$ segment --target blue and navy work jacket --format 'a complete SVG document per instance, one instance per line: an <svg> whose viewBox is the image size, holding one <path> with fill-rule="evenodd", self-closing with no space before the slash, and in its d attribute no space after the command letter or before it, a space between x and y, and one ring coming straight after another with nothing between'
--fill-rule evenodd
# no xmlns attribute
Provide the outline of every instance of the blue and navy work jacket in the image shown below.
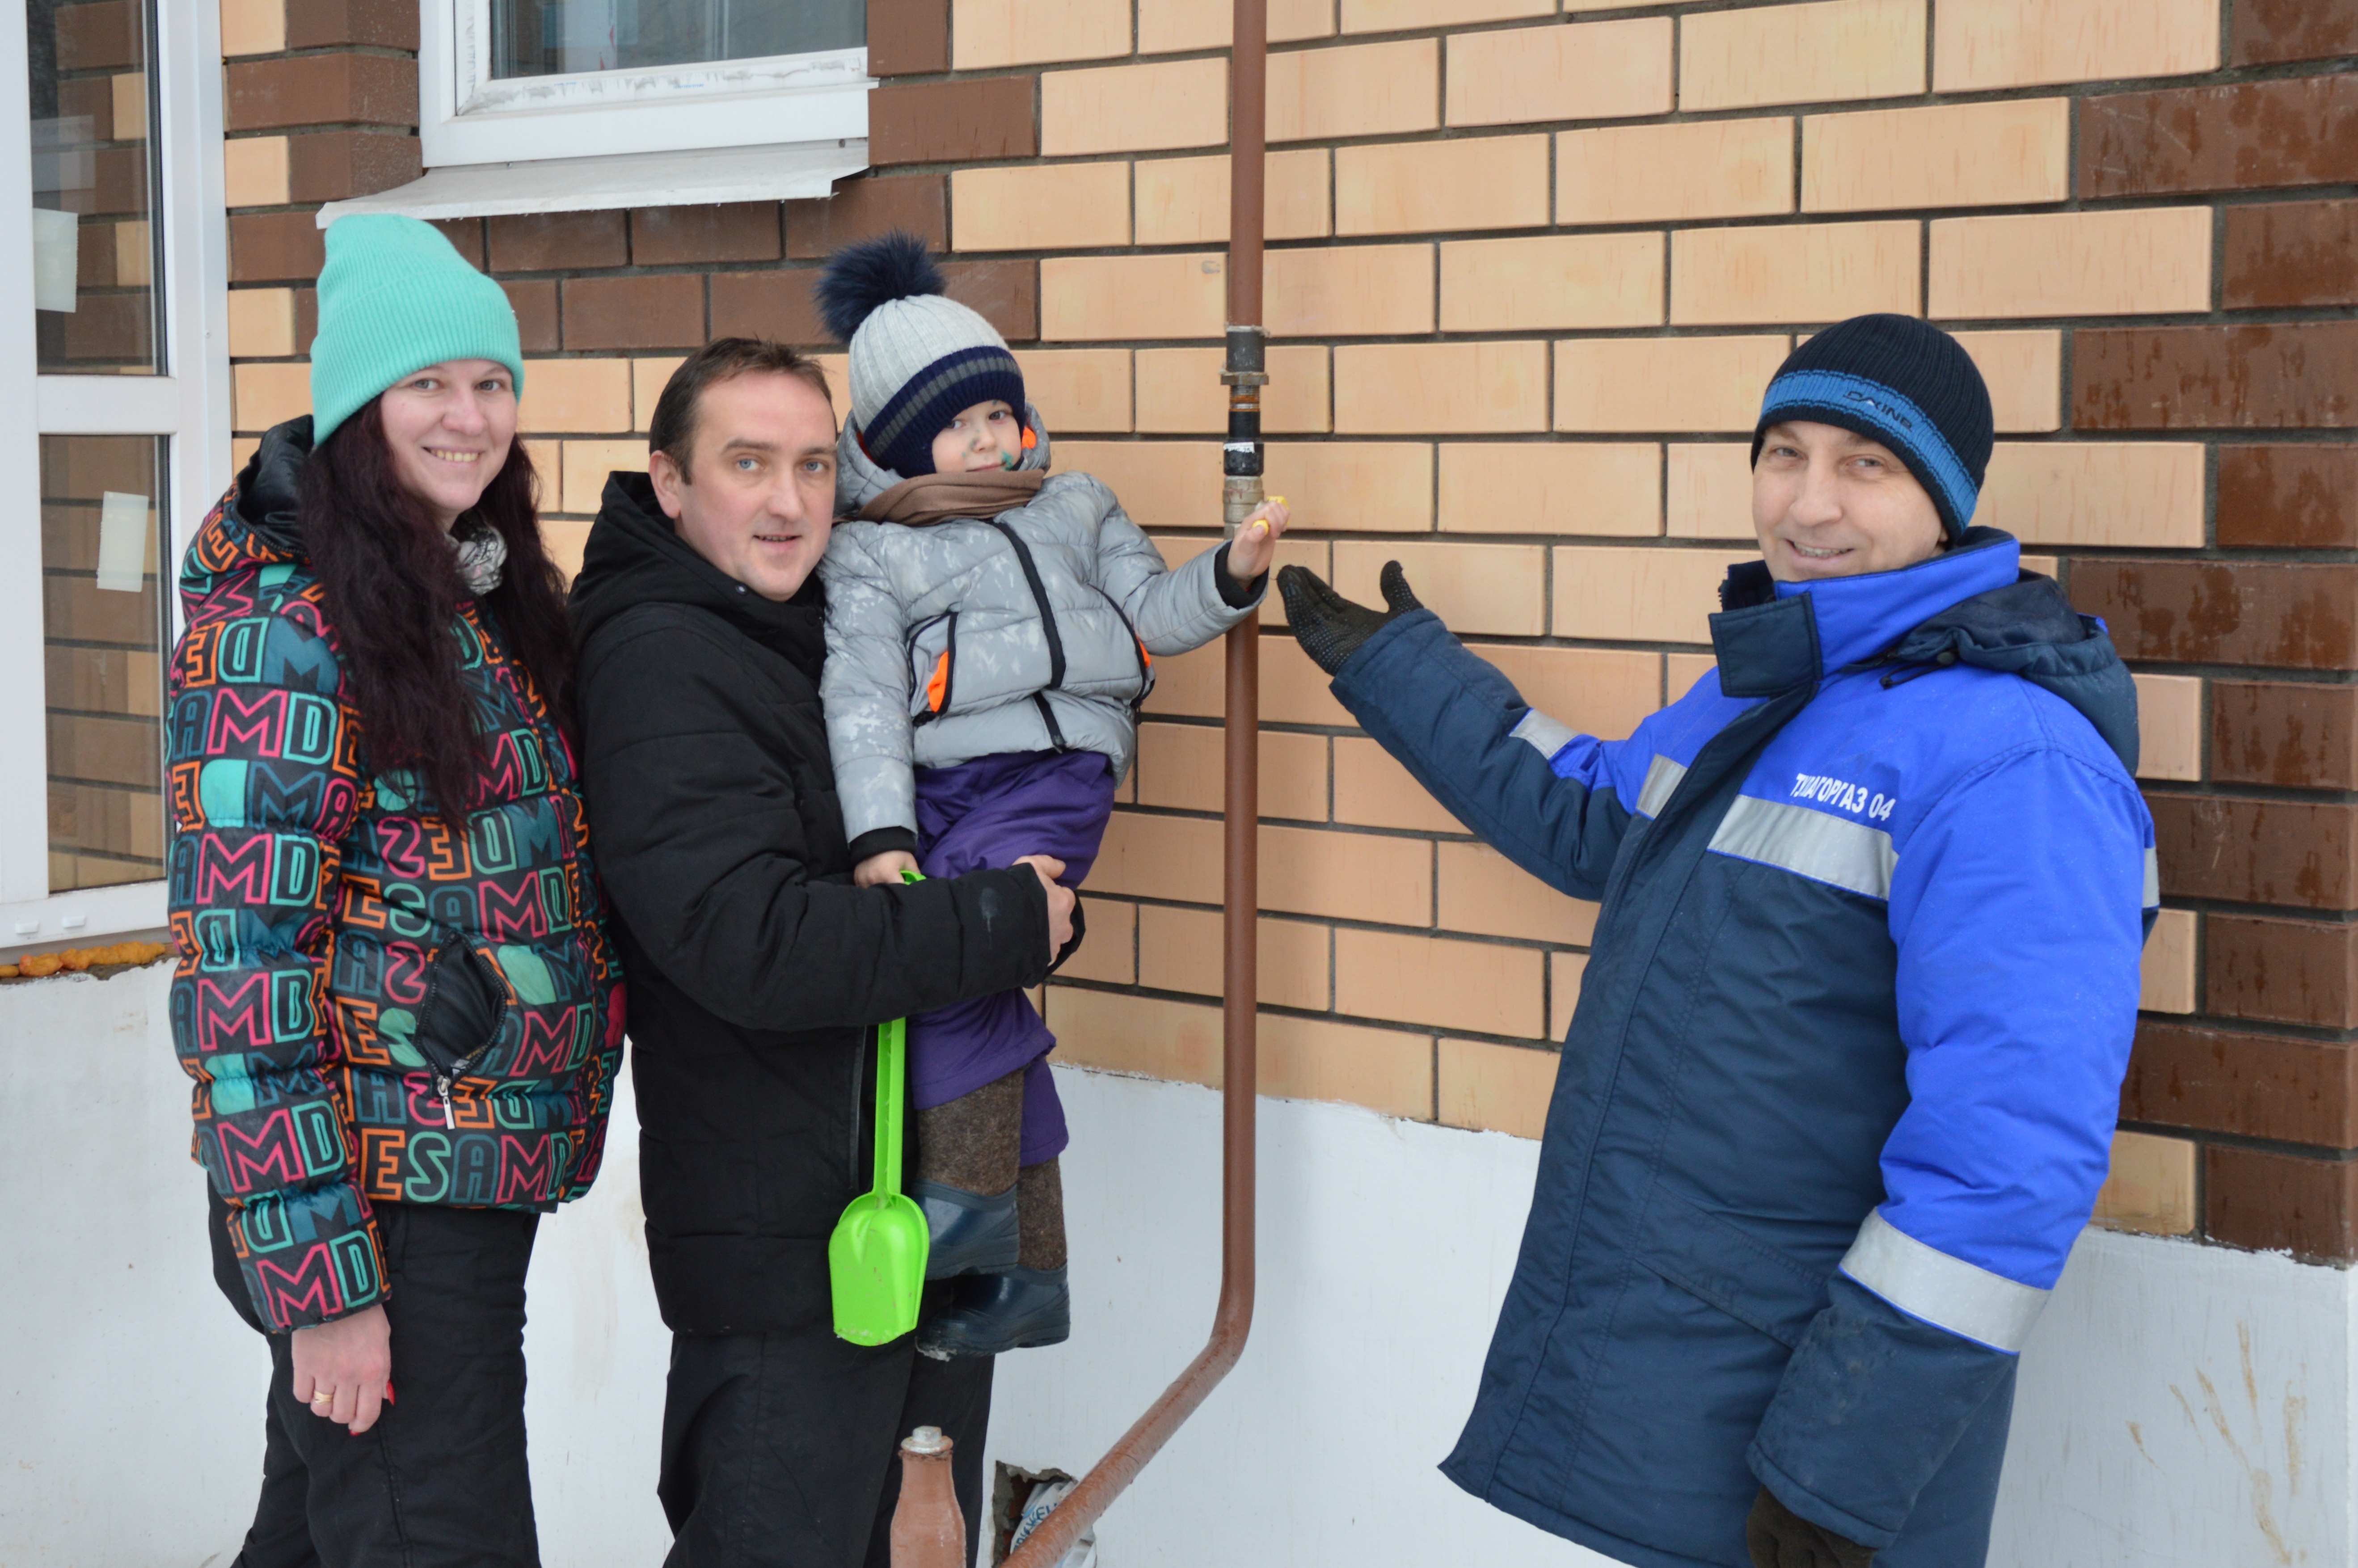
<svg viewBox="0 0 2358 1568"><path fill-rule="evenodd" d="M1713 624L1717 669L1624 741L1580 736L1539 712L1422 610L1372 636L1334 681L1336 695L1463 822L1532 874L1603 906L1548 1116L1533 1207L1470 1421L1444 1472L1477 1497L1554 1532L1636 1564L1748 1564L1743 1522L1761 1484L1799 1513L1878 1552L1878 1568L1950 1568L1983 1561L2019 1353L2103 1183L2138 1002L2140 950L2157 898L2151 820L2135 784L2135 691L2100 624L2072 613L2050 580L2021 573L2013 538L1976 528L1952 551L1898 572L1776 585L1758 562L1734 570Z"/></svg>

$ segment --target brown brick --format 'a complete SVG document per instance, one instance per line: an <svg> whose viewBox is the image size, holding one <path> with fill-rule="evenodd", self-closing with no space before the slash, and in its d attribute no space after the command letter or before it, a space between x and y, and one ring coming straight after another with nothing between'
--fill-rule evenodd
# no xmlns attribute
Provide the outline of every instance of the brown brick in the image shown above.
<svg viewBox="0 0 2358 1568"><path fill-rule="evenodd" d="M92 139L103 142L115 139L113 128L114 79L111 75L62 80L56 82L59 114L66 118L87 117L92 121Z"/></svg>
<svg viewBox="0 0 2358 1568"><path fill-rule="evenodd" d="M2299 669L2358 669L2358 636L2352 621L2358 609L2358 566L2113 559L2074 560L2069 579L2072 600L2083 612L2103 617L2124 656L2132 660L2253 665Z"/></svg>
<svg viewBox="0 0 2358 1568"><path fill-rule="evenodd" d="M429 221L470 264L481 270L485 265L484 220L473 217Z"/></svg>
<svg viewBox="0 0 2358 1568"><path fill-rule="evenodd" d="M2358 321L2342 320L2269 326L2082 330L2073 333L2072 423L2082 429L2358 428Z"/></svg>
<svg viewBox="0 0 2358 1568"><path fill-rule="evenodd" d="M960 163L1037 156L1034 77L1020 75L923 84L886 84L872 90L869 99L871 163L879 166L913 163Z"/></svg>
<svg viewBox="0 0 2358 1568"><path fill-rule="evenodd" d="M2231 63L2237 66L2324 59L2358 53L2358 0L2234 0L2230 44Z"/></svg>
<svg viewBox="0 0 2358 1568"><path fill-rule="evenodd" d="M489 270L496 274L585 269L621 266L630 260L624 212L619 210L495 215L486 221L489 246Z"/></svg>
<svg viewBox="0 0 2358 1568"><path fill-rule="evenodd" d="M240 283L292 279L310 280L317 276L324 257L323 235L310 211L237 214L228 219L232 283Z"/></svg>
<svg viewBox="0 0 2358 1568"><path fill-rule="evenodd" d="M705 279L701 274L672 274L633 277L568 279L563 283L564 346L568 350L628 350L700 346L705 341Z"/></svg>
<svg viewBox="0 0 2358 1568"><path fill-rule="evenodd" d="M2343 183L2358 179L2358 74L2339 73L2212 87L2182 88L2088 98L2080 104L2079 193L2084 198Z"/></svg>
<svg viewBox="0 0 2358 1568"><path fill-rule="evenodd" d="M2122 1096L2121 1120L2173 1126L2337 1148L2358 1144L2358 1047L2304 1039L2191 1027L2147 1020L2140 1023Z"/></svg>
<svg viewBox="0 0 2358 1568"><path fill-rule="evenodd" d="M96 149L92 155L95 182L83 212L92 216L138 215L146 212L150 191L146 154L143 146Z"/></svg>
<svg viewBox="0 0 2358 1568"><path fill-rule="evenodd" d="M416 51L419 47L418 8L413 0L285 0L287 49L304 49L346 45L362 45Z"/></svg>
<svg viewBox="0 0 2358 1568"><path fill-rule="evenodd" d="M295 341L293 352L297 355L308 357L318 329L318 293L315 287L304 287L294 290Z"/></svg>
<svg viewBox="0 0 2358 1568"><path fill-rule="evenodd" d="M516 315L522 347L525 352L553 352L560 348L557 281L549 279L503 282L502 286Z"/></svg>
<svg viewBox="0 0 2358 1568"><path fill-rule="evenodd" d="M947 249L946 177L940 175L863 177L839 182L828 199L793 200L785 204L786 256L795 259L822 259L840 245L897 229L917 233L936 252Z"/></svg>
<svg viewBox="0 0 2358 1568"><path fill-rule="evenodd" d="M2331 802L2266 800L2244 797L2148 795L2164 895L2339 911L2358 908L2358 806Z"/></svg>
<svg viewBox="0 0 2358 1568"><path fill-rule="evenodd" d="M1039 264L1031 260L944 262L940 268L946 280L948 297L973 308L1011 341L1031 341L1039 338Z"/></svg>
<svg viewBox="0 0 2358 1568"><path fill-rule="evenodd" d="M77 311L65 315L59 325L64 359L74 365L151 359L153 322L150 297L143 291L138 293L84 295L79 299Z"/></svg>
<svg viewBox="0 0 2358 1568"><path fill-rule="evenodd" d="M376 193L416 179L422 172L420 143L416 135L379 131L331 131L288 137L288 200L295 202L322 202Z"/></svg>
<svg viewBox="0 0 2358 1568"><path fill-rule="evenodd" d="M2253 1249L2288 1251L2304 1262L2340 1263L2358 1259L2358 1162L2214 1145L2205 1150L2206 1233L2210 1240Z"/></svg>
<svg viewBox="0 0 2358 1568"><path fill-rule="evenodd" d="M59 6L54 14L57 68L61 71L140 65L144 52L142 34L137 23L138 10L129 0L100 0L96 3Z"/></svg>
<svg viewBox="0 0 2358 1568"><path fill-rule="evenodd" d="M227 68L227 131L267 130L315 124L365 124L412 126L417 124L417 68L414 60L385 55L329 54L231 63Z"/></svg>
<svg viewBox="0 0 2358 1568"><path fill-rule="evenodd" d="M2215 781L2317 789L2358 790L2358 687L2338 685L2218 681L2212 683L2212 770Z"/></svg>
<svg viewBox="0 0 2358 1568"><path fill-rule="evenodd" d="M815 269L715 274L711 279L711 330L714 337L744 336L767 338L785 343L806 346L833 343L821 321L810 291L819 273Z"/></svg>
<svg viewBox="0 0 2358 1568"><path fill-rule="evenodd" d="M2305 445L2223 446L2219 450L2216 522L2217 544L2230 547L2358 548L2358 445Z"/></svg>
<svg viewBox="0 0 2358 1568"><path fill-rule="evenodd" d="M779 260L781 254L781 204L773 200L633 209L630 216L630 248L633 264L641 265L689 265Z"/></svg>
<svg viewBox="0 0 2358 1568"><path fill-rule="evenodd" d="M876 77L941 72L949 70L950 0L869 0L867 16L868 70Z"/></svg>
<svg viewBox="0 0 2358 1568"><path fill-rule="evenodd" d="M2358 304L2358 200L2233 206L2225 209L2223 304L2230 308Z"/></svg>
<svg viewBox="0 0 2358 1568"><path fill-rule="evenodd" d="M2213 914L2207 920L2206 961L2207 1011L2223 1015L2331 1029L2358 1028L2358 925L2290 920Z"/></svg>

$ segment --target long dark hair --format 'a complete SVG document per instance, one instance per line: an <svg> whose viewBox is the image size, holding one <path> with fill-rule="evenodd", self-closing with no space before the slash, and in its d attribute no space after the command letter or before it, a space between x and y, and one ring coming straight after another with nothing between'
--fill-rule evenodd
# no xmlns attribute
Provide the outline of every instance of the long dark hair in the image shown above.
<svg viewBox="0 0 2358 1568"><path fill-rule="evenodd" d="M428 787L433 810L453 823L474 805L482 748L449 632L467 590L444 532L396 477L377 401L371 400L313 449L301 472L300 523L304 543L352 679L367 765L376 773L407 768ZM561 576L544 547L536 518L536 473L521 440L514 440L503 466L459 527L478 520L501 534L507 550L501 584L481 600L506 652L527 670L559 726L569 733L574 653Z"/></svg>

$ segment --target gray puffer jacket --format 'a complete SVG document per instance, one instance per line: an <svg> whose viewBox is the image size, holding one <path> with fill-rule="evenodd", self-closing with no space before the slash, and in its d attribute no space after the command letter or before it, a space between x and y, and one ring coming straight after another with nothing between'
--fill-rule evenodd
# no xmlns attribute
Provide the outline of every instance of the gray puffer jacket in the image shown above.
<svg viewBox="0 0 2358 1568"><path fill-rule="evenodd" d="M838 520L820 569L827 591L827 652L820 687L845 827L858 855L900 846L861 838L891 828L915 835L914 767L945 767L989 755L1049 750L1098 751L1120 777L1134 756L1137 711L1154 682L1150 656L1181 654L1206 643L1254 611L1260 597L1234 607L1221 594L1214 549L1173 570L1103 482L1084 473L1051 476L1030 503L985 520L957 520L925 525ZM867 458L849 420L839 444L838 515L848 518L902 480ZM1034 409L1027 411L1039 439L1020 468L1046 470L1050 445Z"/></svg>

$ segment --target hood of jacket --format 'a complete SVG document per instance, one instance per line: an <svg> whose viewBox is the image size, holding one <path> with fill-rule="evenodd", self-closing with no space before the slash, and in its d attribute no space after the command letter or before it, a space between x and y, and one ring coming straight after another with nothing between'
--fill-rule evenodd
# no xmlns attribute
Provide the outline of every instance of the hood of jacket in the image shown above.
<svg viewBox="0 0 2358 1568"><path fill-rule="evenodd" d="M753 592L700 557L680 538L657 503L651 479L643 472L611 473L569 597L578 637L585 645L602 625L635 605L666 603L705 610L798 666L815 680L824 660L824 589L816 568L794 598L781 603Z"/></svg>
<svg viewBox="0 0 2358 1568"><path fill-rule="evenodd" d="M298 524L301 471L312 448L310 416L307 414L269 429L183 557L178 586L185 605L191 610L228 575L265 566L301 566L308 563Z"/></svg>
<svg viewBox="0 0 2358 1568"><path fill-rule="evenodd" d="M856 517L870 502L903 481L903 476L872 460L862 447L857 422L847 416L838 438L837 511L838 517ZM1026 424L1037 438L1035 444L1016 466L1016 471L1047 471L1051 463L1051 439L1035 406L1026 403Z"/></svg>

